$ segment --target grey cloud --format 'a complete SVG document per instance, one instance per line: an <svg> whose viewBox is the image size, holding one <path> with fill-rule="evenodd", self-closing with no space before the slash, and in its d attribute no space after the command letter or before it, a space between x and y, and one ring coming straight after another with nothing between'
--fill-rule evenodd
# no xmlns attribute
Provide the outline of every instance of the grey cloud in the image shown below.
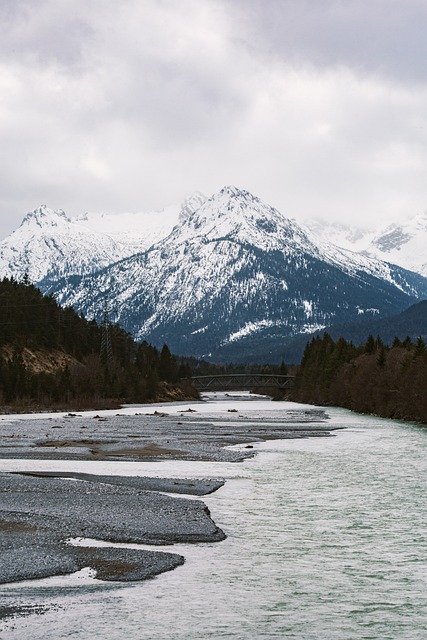
<svg viewBox="0 0 427 640"><path fill-rule="evenodd" d="M3 61L9 60L15 63L20 60L26 63L44 66L51 64L60 65L70 70L84 61L83 48L85 40L93 35L94 29L81 9L81 4L78 0L74 3L49 0L2 0L0 7L0 23L2 27L2 37L0 41L0 50Z"/></svg>
<svg viewBox="0 0 427 640"><path fill-rule="evenodd" d="M425 36L427 24L427 3L423 0L306 0L253 0L249 3L244 0L237 0L239 6L252 30L251 36L270 54L297 63L305 60L320 66L339 65L350 66L362 73L380 73L404 82L425 81L427 77L425 61L427 57L427 40ZM237 7L235 0L223 0L231 9Z"/></svg>

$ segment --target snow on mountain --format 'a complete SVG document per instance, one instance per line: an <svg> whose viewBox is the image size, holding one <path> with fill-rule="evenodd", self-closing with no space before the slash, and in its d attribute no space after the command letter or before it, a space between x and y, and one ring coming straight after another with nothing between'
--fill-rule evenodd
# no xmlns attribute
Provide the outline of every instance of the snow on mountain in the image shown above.
<svg viewBox="0 0 427 640"><path fill-rule="evenodd" d="M205 195L198 191L195 191L187 196L181 204L179 216L179 222L183 222L202 206L206 202L207 198Z"/></svg>
<svg viewBox="0 0 427 640"><path fill-rule="evenodd" d="M179 205L173 205L160 211L115 214L90 212L79 216L76 220L79 224L94 232L100 229L113 240L121 248L121 257L127 257L135 253L143 251L169 234L174 225L178 223L181 209Z"/></svg>
<svg viewBox="0 0 427 640"><path fill-rule="evenodd" d="M73 221L61 210L54 211L45 205L41 206L25 216L20 227L0 243L0 273L2 277L13 277L21 280L26 272L32 282L39 282L48 274L54 273L58 276L89 273L95 268L101 268L124 256L113 239L99 231L95 232Z"/></svg>
<svg viewBox="0 0 427 640"><path fill-rule="evenodd" d="M79 223L94 231L100 229L122 247L122 258L145 250L168 235L176 224L185 220L205 202L207 198L199 192L190 193L180 205L171 205L159 211L114 214L104 213L86 213L76 219Z"/></svg>
<svg viewBox="0 0 427 640"><path fill-rule="evenodd" d="M360 252L364 250L372 240L375 234L374 230L336 222L331 222L318 218L309 218L302 223L302 227L313 237L320 243L326 242L328 244L332 244L336 246L356 252Z"/></svg>
<svg viewBox="0 0 427 640"><path fill-rule="evenodd" d="M317 243L313 235L250 193L226 186L177 224L168 236L144 252L130 257L76 283L72 288L64 281L51 289L62 304L70 304L90 317L99 317L105 299L109 300L115 311L115 319L138 338L145 338L159 345L166 341L176 353L199 355L217 354L232 345L274 336L279 340L303 332L309 332L337 321L346 322L366 313L388 314L400 311L427 292L427 280L388 264L324 243Z"/></svg>
<svg viewBox="0 0 427 640"><path fill-rule="evenodd" d="M70 218L61 210L53 210L44 205L25 215L20 227L0 243L0 276L13 277L20 280L26 272L32 282L39 283L47 277L51 280L66 275L85 275L103 268L117 261L147 249L161 239L167 236L178 222L184 220L207 199L200 192L188 195L181 205L174 205L157 212L111 214L99 213L87 213L75 218Z"/></svg>
<svg viewBox="0 0 427 640"><path fill-rule="evenodd" d="M364 249L367 255L403 266L408 269L415 271L427 277L427 212L416 216L409 220L402 223L395 223L381 229L375 233L371 241Z"/></svg>
<svg viewBox="0 0 427 640"><path fill-rule="evenodd" d="M21 279L25 273L45 292L54 294L61 304L70 304L89 317L100 318L106 299L114 311L114 318L138 338L148 340L160 346L165 342L177 353L221 358L225 354L252 353L266 344L279 344L298 334L312 332L336 322L350 322L362 316L382 316L399 312L427 294L427 280L387 262L351 250L368 237L341 225L325 230L320 223L301 225L288 218L250 193L233 187L226 187L208 199L196 191L180 205L149 213L105 214L88 213L76 219L69 218L62 210L54 211L43 205L27 215L18 229L0 244L0 274ZM375 250L393 257L407 246L412 246L427 229L427 220L420 218L411 229L394 227L368 239ZM344 249L329 241L339 240L340 235L346 238Z"/></svg>
<svg viewBox="0 0 427 640"><path fill-rule="evenodd" d="M316 238L319 243L323 242L364 254L370 257L398 265L406 269L416 272L427 277L427 211L399 223L394 223L375 229L367 229L336 223L330 223L317 219L308 219L303 225L311 237Z"/></svg>

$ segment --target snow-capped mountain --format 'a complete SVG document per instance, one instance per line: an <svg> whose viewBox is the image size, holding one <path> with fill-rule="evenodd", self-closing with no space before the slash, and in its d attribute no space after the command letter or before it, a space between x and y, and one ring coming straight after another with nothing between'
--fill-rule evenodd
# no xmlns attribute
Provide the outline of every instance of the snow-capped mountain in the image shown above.
<svg viewBox="0 0 427 640"><path fill-rule="evenodd" d="M160 211L154 212L112 214L98 213L87 213L75 218L70 218L61 210L53 210L43 205L26 214L19 228L0 243L0 276L13 277L20 281L26 273L32 282L39 284L45 277L52 281L61 276L85 275L94 272L117 261L147 249L152 245L168 235L174 226L184 220L202 204L207 198L200 193L196 192L187 197L181 204L168 207Z"/></svg>
<svg viewBox="0 0 427 640"><path fill-rule="evenodd" d="M53 210L42 204L40 207L27 214L19 228L0 243L0 273L2 277L13 277L20 280L27 273L31 281L38 282L49 274L58 277L75 274L84 274L108 265L124 256L117 243L110 237L101 232L96 232L72 221L62 210Z"/></svg>
<svg viewBox="0 0 427 640"><path fill-rule="evenodd" d="M368 246L364 249L366 254L393 263L406 266L404 267L427 276L427 212L414 217L404 223L395 223L387 226L376 232Z"/></svg>
<svg viewBox="0 0 427 640"><path fill-rule="evenodd" d="M167 342L176 353L217 356L232 345L258 341L275 335L279 341L299 333L312 331L338 321L346 322L367 314L385 315L399 312L421 297L427 296L427 280L397 267L324 243L317 243L313 235L248 192L226 187L180 221L166 237L146 251L112 264L92 276L73 280L73 285L66 281L45 283L45 288L56 295L61 304L70 304L89 317L99 317L106 299L113 308L116 320L137 337L159 344Z"/></svg>
<svg viewBox="0 0 427 640"><path fill-rule="evenodd" d="M309 233L320 242L328 242L355 251L363 253L368 256L395 264L407 269L427 276L427 212L412 217L400 223L394 223L374 229L368 229L336 223L331 223L318 219L309 219L303 225Z"/></svg>
<svg viewBox="0 0 427 640"><path fill-rule="evenodd" d="M122 251L122 257L126 257L135 253L143 251L167 236L175 225L183 221L203 204L207 198L199 192L190 193L179 205L171 205L159 211L114 214L104 213L87 213L76 218L76 222L95 232L100 229L117 243Z"/></svg>
<svg viewBox="0 0 427 640"><path fill-rule="evenodd" d="M311 235L316 238L317 243L321 243L325 242L346 249L356 252L360 252L365 250L374 237L375 233L372 229L364 228L353 225L328 221L318 218L309 218L302 223L303 228Z"/></svg>

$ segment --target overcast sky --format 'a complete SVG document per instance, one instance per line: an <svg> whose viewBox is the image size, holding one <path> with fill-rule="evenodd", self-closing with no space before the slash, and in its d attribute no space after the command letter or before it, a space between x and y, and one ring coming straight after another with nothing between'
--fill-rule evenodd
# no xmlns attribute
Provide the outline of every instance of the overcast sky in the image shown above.
<svg viewBox="0 0 427 640"><path fill-rule="evenodd" d="M227 184L250 190L291 218L317 217L368 224L408 217L427 210L427 1L419 0L0 0L0 117L1 149L0 238L18 226L26 212L41 204L63 209L71 216L90 211L151 211L182 200L190 191L199 190L209 196Z"/></svg>

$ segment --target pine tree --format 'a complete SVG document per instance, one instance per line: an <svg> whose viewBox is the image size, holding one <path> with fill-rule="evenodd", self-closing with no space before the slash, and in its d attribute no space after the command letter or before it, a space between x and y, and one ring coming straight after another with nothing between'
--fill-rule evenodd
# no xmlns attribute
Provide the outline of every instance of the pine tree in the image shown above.
<svg viewBox="0 0 427 640"><path fill-rule="evenodd" d="M377 358L377 363L380 368L382 368L385 366L386 360L386 355L384 345L382 344L379 349L379 350Z"/></svg>
<svg viewBox="0 0 427 640"><path fill-rule="evenodd" d="M365 353L370 354L374 353L376 349L376 346L374 337L370 334L367 339L365 343Z"/></svg>

